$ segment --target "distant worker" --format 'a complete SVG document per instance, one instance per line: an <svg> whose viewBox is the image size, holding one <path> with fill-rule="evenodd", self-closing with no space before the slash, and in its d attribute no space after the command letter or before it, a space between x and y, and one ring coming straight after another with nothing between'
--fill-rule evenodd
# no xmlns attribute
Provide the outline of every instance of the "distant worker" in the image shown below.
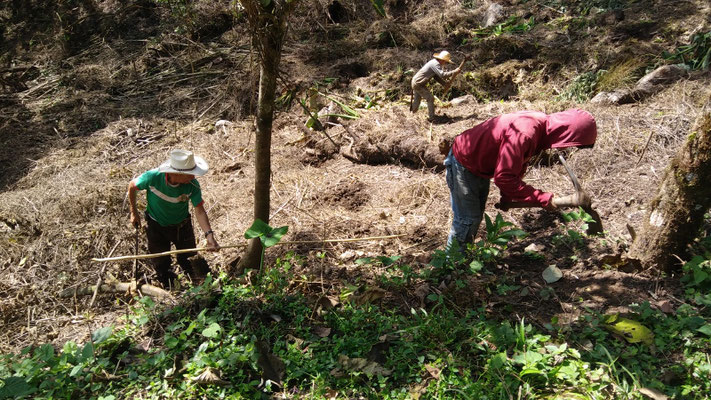
<svg viewBox="0 0 711 400"><path fill-rule="evenodd" d="M178 249L196 248L196 243L188 205L189 200L193 205L196 218L207 240L208 250L217 251L219 247L205 210L199 183L195 177L205 175L209 169L205 160L186 150L173 150L168 160L155 169L149 170L130 182L128 192L132 225L138 229L141 223L136 203L136 194L138 190L147 190L146 229L149 253L169 252L172 243ZM175 286L177 275L171 270L171 256L164 256L151 259L159 282L167 289ZM189 258L197 253L190 252L177 255L177 260L184 273L194 281L201 282L208 271L194 271Z"/></svg>
<svg viewBox="0 0 711 400"><path fill-rule="evenodd" d="M526 203L526 206L555 210L560 206L584 206L590 204L590 199L582 192L559 198L550 193L539 191L521 180L532 157L547 149L575 147L580 148L593 148L597 135L596 123L591 113L578 109L571 109L548 115L541 112L523 111L497 116L481 123L455 137L445 162L447 182L450 192L453 220L447 243L448 247L455 239L462 248L473 241L483 217L491 178L500 191L502 209L514 202Z"/></svg>
<svg viewBox="0 0 711 400"><path fill-rule="evenodd" d="M418 109L422 98L426 99L428 108L429 121L433 121L435 117L434 97L427 87L428 82L433 78L442 85L445 86L447 83L445 79L457 74L460 70L461 66L451 71L444 72L442 67L452 63L450 53L446 50L439 53L435 53L432 60L426 63L413 77L411 84L413 94L411 108L411 112L415 113Z"/></svg>

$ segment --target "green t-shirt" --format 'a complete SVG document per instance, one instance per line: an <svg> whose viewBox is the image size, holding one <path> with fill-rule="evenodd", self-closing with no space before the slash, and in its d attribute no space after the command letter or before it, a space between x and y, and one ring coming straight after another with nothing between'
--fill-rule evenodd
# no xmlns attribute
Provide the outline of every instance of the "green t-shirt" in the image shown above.
<svg viewBox="0 0 711 400"><path fill-rule="evenodd" d="M138 189L147 191L147 208L148 214L162 226L166 226L178 224L189 217L189 212L188 199L192 202L194 208L203 202L199 182L195 179L187 184L172 185L168 183L166 174L154 169L146 172L141 175L135 180L135 184Z"/></svg>

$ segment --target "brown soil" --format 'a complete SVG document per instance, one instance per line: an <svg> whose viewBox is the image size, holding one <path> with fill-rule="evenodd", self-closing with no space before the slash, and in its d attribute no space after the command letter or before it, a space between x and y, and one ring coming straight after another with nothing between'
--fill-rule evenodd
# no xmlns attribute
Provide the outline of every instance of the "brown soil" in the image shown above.
<svg viewBox="0 0 711 400"><path fill-rule="evenodd" d="M272 139L272 226L290 226L285 240L313 240L405 234L397 239L311 245L278 246L268 251L268 262L293 250L307 260L298 272L309 277L320 292L337 295L345 284L374 285L383 268L355 264L356 258L397 254L414 269L425 268L433 251L444 246L449 225L449 200L437 144L486 119L505 112L529 109L553 112L576 106L589 110L597 119L600 137L594 150L576 151L567 158L604 222L605 235L573 244L560 242L567 228L557 215L539 210L513 210L501 214L530 235L512 245L503 258L483 274L465 277L468 286L458 289L451 276L435 287L416 281L401 291L384 293L384 304L395 308L426 307L429 292L449 293L452 306L464 310L485 305L489 313L541 323L572 321L585 310L620 311L634 303L669 301L678 306L678 279L660 277L656 271L620 271L604 264L603 256L621 254L632 242L627 226L639 226L670 157L684 140L695 118L709 107L709 75L700 74L677 82L639 104L604 106L552 100L580 72L621 62L636 47L657 55L679 44L662 35L685 37L709 18L709 8L698 1L683 10L662 1L637 2L624 12L627 21L657 21L644 27L601 16L601 24L587 31L573 31L568 16L515 0L506 2L510 15L541 15L540 25L525 35L506 34L457 47L464 32L477 27L485 9L462 9L460 2L391 3L389 12L398 19L377 20L368 1L356 2L353 8L332 6L328 12L310 9L295 20L282 65L286 77L279 94L294 90L301 99L317 81L319 89L353 105L367 93L376 106L358 109L358 120L339 119L324 133L302 129L307 119L297 104L279 106ZM186 147L207 159L212 170L200 179L212 226L221 245L239 244L252 221L254 112L258 69L250 53L244 21L234 19L230 28L196 31L187 36L168 34L156 36L159 28L150 22L162 12L154 7L122 8L112 1L97 1L105 17L104 32L57 49L49 32L40 32L36 52L23 50L22 25L4 32L7 39L17 33L18 42L2 42L12 63L33 66L24 72L4 70L0 119L2 173L0 177L0 312L4 328L0 334L0 352L15 351L29 344L87 339L89 331L118 321L132 301L130 296L100 296L93 309L87 309L89 298L63 299L58 296L64 288L94 284L101 266L89 260L93 257L133 254L134 239L124 194L131 178L162 163L171 148ZM438 113L445 116L433 124L426 121L426 111L408 112L410 74L440 48L449 46L458 62L464 52L474 53L474 60L452 90L451 98L474 93L472 100L460 104L438 103ZM526 181L546 191L567 194L573 190L562 166L542 160L526 174ZM204 255L215 271L223 271L239 251L234 249ZM131 262L109 263L106 277L130 281ZM547 286L540 272L553 263L565 272L561 281ZM499 194L493 184L487 213L494 218ZM537 258L523 250L532 243L545 247ZM134 21L131 29L109 19ZM499 293L502 283L518 288ZM150 268L141 261L141 270L150 278ZM540 292L548 286L555 290L549 297ZM441 26L443 8L450 23ZM217 120L228 120L232 123L215 127ZM143 237L139 252L147 252Z"/></svg>

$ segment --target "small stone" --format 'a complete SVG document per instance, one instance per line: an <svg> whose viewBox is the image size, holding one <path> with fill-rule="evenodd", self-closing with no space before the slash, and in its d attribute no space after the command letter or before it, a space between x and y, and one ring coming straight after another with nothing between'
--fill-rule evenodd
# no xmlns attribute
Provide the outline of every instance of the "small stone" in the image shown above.
<svg viewBox="0 0 711 400"><path fill-rule="evenodd" d="M675 310L671 303L667 300L663 300L658 303L658 307L660 310L666 314L674 314Z"/></svg>
<svg viewBox="0 0 711 400"><path fill-rule="evenodd" d="M531 244L527 246L524 250L526 252L531 252L536 253L534 252L539 252L545 249L545 247L546 246L535 243L531 243Z"/></svg>
<svg viewBox="0 0 711 400"><path fill-rule="evenodd" d="M551 265L543 271L542 276L544 280L548 283L552 283L556 282L561 279L563 275L561 270L554 265Z"/></svg>

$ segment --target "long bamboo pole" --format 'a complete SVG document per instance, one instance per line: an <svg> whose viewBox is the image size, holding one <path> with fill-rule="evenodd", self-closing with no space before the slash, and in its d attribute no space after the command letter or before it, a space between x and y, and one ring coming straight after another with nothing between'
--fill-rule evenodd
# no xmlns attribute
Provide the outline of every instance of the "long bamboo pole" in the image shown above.
<svg viewBox="0 0 711 400"><path fill-rule="evenodd" d="M103 258L92 258L91 261L98 262L120 261L131 260L148 259L184 253L206 251L210 249L207 247L197 247L199 248L182 249L150 254L109 257ZM397 235L376 236L361 238L331 239L308 241L288 241L278 242L277 245L306 244L336 243L353 242L389 239L405 236L405 234L399 234ZM240 244L236 245L220 246L220 249L225 249L242 247L246 247L248 244Z"/></svg>

